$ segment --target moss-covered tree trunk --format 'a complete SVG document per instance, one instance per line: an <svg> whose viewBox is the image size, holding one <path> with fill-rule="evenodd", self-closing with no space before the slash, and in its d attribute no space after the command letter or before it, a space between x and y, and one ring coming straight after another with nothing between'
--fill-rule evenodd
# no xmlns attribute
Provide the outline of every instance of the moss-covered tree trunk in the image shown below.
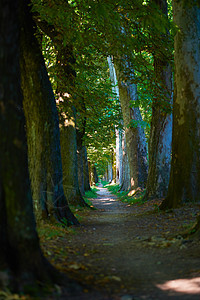
<svg viewBox="0 0 200 300"><path fill-rule="evenodd" d="M0 100L0 202L0 287L3 288L6 283L2 280L7 277L8 279L6 288L17 291L29 289L33 291L39 282L44 283L53 282L56 272L44 258L41 252L34 219L29 175L28 170L27 143L25 129L25 121L22 102L22 98L20 82L20 64L19 60L21 27L19 22L21 13L24 13L24 6L28 5L28 1L10 0L3 0L1 3L3 9L0 10L0 47L1 51L0 60L0 87L1 87Z"/></svg>
<svg viewBox="0 0 200 300"><path fill-rule="evenodd" d="M63 189L62 162L61 163L60 138L58 116L56 105L53 93L39 45L35 37L36 29L28 10L23 13L22 19L21 40L21 57L20 61L23 97L23 103L26 120L28 146L29 164L29 168L33 197L35 204L38 219L45 218L55 219L60 221L66 217L68 224L78 224L78 222L70 210L65 197Z"/></svg>
<svg viewBox="0 0 200 300"><path fill-rule="evenodd" d="M162 58L160 54L154 53L154 71L157 82L161 85L162 89L162 94L165 99L160 99L161 97L160 92L158 92L154 99L152 106L152 115L150 136L149 147L149 168L146 191L145 197L146 199L157 198L161 198L166 196L169 182L170 171L171 157L172 129L172 117L170 113L165 111L169 110L168 106L172 105L171 104L172 92L172 75L171 68L166 58ZM163 14L167 15L167 0L154 0Z"/></svg>
<svg viewBox="0 0 200 300"><path fill-rule="evenodd" d="M64 45L62 39L60 39L60 34L53 25L49 25L48 23L44 21L39 18L36 18L37 25L39 26L41 30L51 38L57 51L57 63L56 67L57 77L57 94L58 98L57 101L59 109L60 122L61 132L61 150L63 170L64 190L66 194L67 201L72 205L88 206L85 202L81 194L78 182L78 175L77 152L76 131L76 126L75 122L76 116L76 111L74 108L74 101L73 97L75 82L76 73L75 68L75 64L76 60L73 54L73 44L68 44ZM73 169L74 173L70 173L68 167L72 171ZM67 158L67 152L71 156ZM72 153L72 151L76 151L76 152Z"/></svg>
<svg viewBox="0 0 200 300"><path fill-rule="evenodd" d="M75 108L65 104L64 107L67 112L67 116L62 117L62 112L61 115L60 127L61 141L61 150L63 170L63 186L66 197L69 204L75 206L88 206L84 200L82 196L79 188L78 175L77 144L76 129L75 112Z"/></svg>
<svg viewBox="0 0 200 300"><path fill-rule="evenodd" d="M82 196L79 186L78 173L77 141L76 120L76 109L73 102L74 102L73 95L76 74L74 66L75 62L75 59L73 55L73 49L72 45L68 45L64 46L58 43L57 47L58 51L57 58L57 77L60 79L57 84L58 101L60 118L61 149L63 171L63 182L64 190L67 200L70 205L88 207Z"/></svg>
<svg viewBox="0 0 200 300"><path fill-rule="evenodd" d="M180 1L173 1L174 21L178 28L175 38L175 86L173 112L173 126L172 149L172 162L171 166L170 181L167 196L160 208L174 208L184 202L194 201L199 201L200 195L200 128L200 104L199 100L200 92L200 78L199 74L200 64L200 49L199 45L200 35L200 29L199 25L200 15L200 10L195 1L187 2L182 0Z"/></svg>

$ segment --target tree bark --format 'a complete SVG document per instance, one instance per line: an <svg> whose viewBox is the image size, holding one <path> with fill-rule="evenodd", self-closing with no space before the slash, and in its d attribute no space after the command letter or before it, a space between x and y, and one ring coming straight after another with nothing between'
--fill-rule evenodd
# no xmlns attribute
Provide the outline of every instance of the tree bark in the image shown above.
<svg viewBox="0 0 200 300"><path fill-rule="evenodd" d="M122 132L121 128L115 130L116 134L116 183L118 183L121 187L123 178L122 175L122 167L123 159L122 140ZM118 89L116 74L114 65L112 61L112 58L109 56L107 59L109 67L110 77L113 86L112 88L113 94L114 96L119 98L119 87Z"/></svg>
<svg viewBox="0 0 200 300"><path fill-rule="evenodd" d="M200 9L194 0L187 4L185 1L173 1L174 21L179 29L176 33L175 40L175 86L173 112L173 126L172 149L172 160L170 176L170 180L167 197L161 205L161 209L170 208L174 208L184 202L199 201L200 195L200 144L200 104L199 100L200 90L200 79L199 75L200 63L200 50L199 46L200 32L199 22L200 18Z"/></svg>
<svg viewBox="0 0 200 300"><path fill-rule="evenodd" d="M79 126L78 127L76 130L77 144L77 149L78 167L78 177L79 187L82 194L83 196L85 193L85 185L84 180L88 181L87 180L85 177L86 174L83 173L88 170L84 170L85 166L85 159L87 159L87 150L85 154L85 152L86 148L83 145L83 140L85 133L86 121L86 117L81 117L83 116L79 115L77 122ZM86 111L86 109L84 99L82 99L82 109L85 113ZM86 158L85 156L86 154Z"/></svg>
<svg viewBox="0 0 200 300"><path fill-rule="evenodd" d="M75 117L75 108L70 106L66 107L66 102L64 106L65 107L64 111L68 112L66 117L65 113L63 118L60 122L61 144L61 150L63 170L63 186L66 197L69 204L73 206L79 206L86 207L88 206L84 200L79 189L78 174L77 148L76 124ZM61 112L61 119L63 114Z"/></svg>
<svg viewBox="0 0 200 300"><path fill-rule="evenodd" d="M85 150L82 144L82 138L80 142L78 142L78 136L77 138L77 151L78 167L78 177L79 187L82 195L86 194L85 193L84 176L84 152Z"/></svg>
<svg viewBox="0 0 200 300"><path fill-rule="evenodd" d="M123 157L122 140L122 129L120 128L115 130L116 134L116 183L118 183L120 187L121 187L123 180L122 168L123 162Z"/></svg>
<svg viewBox="0 0 200 300"><path fill-rule="evenodd" d="M89 177L89 170L88 163L87 154L87 150L85 146L83 146L83 167L84 183L84 191L89 191L91 190L90 186Z"/></svg>
<svg viewBox="0 0 200 300"><path fill-rule="evenodd" d="M63 189L63 182L61 156L60 147L60 138L58 117L55 100L49 79L47 73L41 51L35 36L35 26L28 10L23 13L22 21L21 40L21 56L20 61L21 69L22 89L24 98L23 103L25 113L26 121L28 145L29 163L29 169L34 202L36 207L36 211L38 219L50 218L62 221L63 217L67 219L68 224L78 224L77 220L72 213L66 200Z"/></svg>
<svg viewBox="0 0 200 300"><path fill-rule="evenodd" d="M149 147L149 170L147 182L146 193L144 199L161 198L166 196L169 182L170 171L171 157L172 129L172 118L171 114L166 112L159 104L161 95L159 93L154 97L154 101L152 105L152 115L150 136ZM165 97L166 101L163 106L170 106L172 101L172 74L170 65L166 59L162 58L156 54L154 56L154 71L157 82L162 86L162 92ZM154 0L164 14L167 16L167 4L166 0Z"/></svg>
<svg viewBox="0 0 200 300"><path fill-rule="evenodd" d="M108 161L108 182L111 183L113 179L113 173L112 164L112 160Z"/></svg>
<svg viewBox="0 0 200 300"><path fill-rule="evenodd" d="M126 133L122 132L122 144L123 154L123 158L122 175L122 184L120 188L120 191L129 191L130 189L130 175L129 164L127 154L126 145L125 134Z"/></svg>
<svg viewBox="0 0 200 300"><path fill-rule="evenodd" d="M131 190L135 190L139 187L145 187L147 178L147 153L146 142L143 144L140 143L145 140L144 132L138 123L139 119L138 118L140 114L139 108L130 107L130 102L136 100L137 96L137 88L135 84L131 83L131 81L124 78L121 69L122 59L116 59L115 62L117 78L119 90L120 100L123 118L123 121L125 129L126 145L128 157L130 174L130 184ZM123 60L126 65L128 65L127 59L125 57ZM140 136L143 135L143 138Z"/></svg>
<svg viewBox="0 0 200 300"><path fill-rule="evenodd" d="M0 136L0 221L0 271L5 273L10 276L9 284L6 288L17 291L25 289L37 287L38 282L47 283L52 283L57 275L54 268L50 265L42 255L36 230L36 226L33 211L30 183L28 170L27 147L27 143L25 129L25 121L22 102L22 98L20 82L20 64L19 60L20 52L20 35L22 31L20 24L21 14L24 13L24 6L28 5L28 2L16 0L3 0L1 3L3 8L0 12L0 47L1 51L0 60ZM0 288L4 287L3 276L0 276Z"/></svg>
<svg viewBox="0 0 200 300"><path fill-rule="evenodd" d="M71 44L63 45L63 41L60 37L60 33L56 31L55 27L42 20L39 18L35 18L40 29L46 33L52 40L57 51L57 64L56 69L58 81L57 84L57 94L61 101L57 101L60 107L59 112L60 112L61 126L61 151L63 168L64 178L65 179L64 186L64 191L65 191L67 200L71 205L88 206L84 200L81 194L78 181L77 144L74 139L76 134L71 126L67 129L67 124L72 122L72 120L75 116L76 119L76 110L72 114L73 100L73 96L75 83L76 73L74 65L76 61L73 52L73 45ZM70 166L71 170L73 169L75 173L69 173L68 166ZM66 151L72 159L71 162L66 156ZM67 178L66 174L68 174L67 176L72 176L72 178ZM72 154L72 149L77 152ZM73 138L69 140L66 139L69 137ZM68 96L71 99L67 99ZM77 179L74 177L77 176ZM64 117L66 120L65 122Z"/></svg>
<svg viewBox="0 0 200 300"><path fill-rule="evenodd" d="M90 186L95 185L97 182L98 184L98 176L97 174L95 165L93 163L89 162L89 171L90 177L89 175L90 181ZM108 180L108 175L107 178Z"/></svg>

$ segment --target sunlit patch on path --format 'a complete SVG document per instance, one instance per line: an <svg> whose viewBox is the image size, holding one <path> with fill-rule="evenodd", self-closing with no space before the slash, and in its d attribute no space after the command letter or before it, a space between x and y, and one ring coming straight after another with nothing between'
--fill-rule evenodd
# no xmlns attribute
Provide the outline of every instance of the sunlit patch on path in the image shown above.
<svg viewBox="0 0 200 300"><path fill-rule="evenodd" d="M179 279L168 281L163 284L158 284L157 287L164 291L173 291L181 293L192 294L199 294L200 296L200 277L195 277L197 278L187 279Z"/></svg>

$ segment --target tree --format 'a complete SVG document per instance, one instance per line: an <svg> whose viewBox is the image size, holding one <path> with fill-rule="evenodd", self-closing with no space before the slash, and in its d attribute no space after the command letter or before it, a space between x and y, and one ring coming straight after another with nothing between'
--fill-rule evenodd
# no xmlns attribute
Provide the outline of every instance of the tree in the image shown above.
<svg viewBox="0 0 200 300"><path fill-rule="evenodd" d="M192 201L199 201L200 193L200 188L199 184L200 180L200 133L199 129L200 125L200 105L199 101L200 89L199 64L200 50L199 46L200 30L198 22L200 15L200 9L196 1L190 1L190 4L182 0L173 2L174 21L178 28L175 37L175 82L174 86L175 90L174 94L173 117L172 157L170 180L167 197L161 205L161 209L170 208L174 208L182 203Z"/></svg>
<svg viewBox="0 0 200 300"><path fill-rule="evenodd" d="M116 183L118 183L120 187L121 187L123 180L123 171L122 167L123 163L123 159L122 140L122 129L119 125L118 129L117 126L115 130L116 138ZM110 56L107 58L108 62L110 75L110 79L112 83L113 86L112 87L113 96L118 98L119 100L119 87L118 89L116 74L113 62L112 61L112 57Z"/></svg>
<svg viewBox="0 0 200 300"><path fill-rule="evenodd" d="M171 67L168 58L162 54L162 52L158 50L154 52L154 67L155 81L156 85L154 95L152 106L152 113L149 146L149 169L146 188L145 199L156 198L161 198L166 196L169 182L171 155L172 126L172 117L170 112L170 108L172 95L172 76ZM163 18L167 16L167 0L155 0L155 9L160 9L163 14ZM161 35L163 38L168 38L167 27L165 36L161 31Z"/></svg>
<svg viewBox="0 0 200 300"><path fill-rule="evenodd" d="M64 114L64 110L61 114L60 119L61 145L61 149L63 169L63 183L64 191L68 201L70 205L76 206L89 207L84 200L81 194L79 186L78 177L78 171L77 148L76 124L75 116L76 112L75 113L75 108L68 103L68 108L65 107L67 103L65 99L64 108L68 115Z"/></svg>
<svg viewBox="0 0 200 300"><path fill-rule="evenodd" d="M122 184L120 188L121 191L129 191L130 189L130 172L128 158L126 146L125 133L123 130L122 135L122 147L123 153L122 170Z"/></svg>
<svg viewBox="0 0 200 300"><path fill-rule="evenodd" d="M131 101L134 102L137 98L137 86L133 82L134 73L130 74L128 79L124 76L122 65L123 63L131 69L129 65L126 57L122 58L115 59L115 61L117 78L119 89L120 104L121 104L123 119L125 130L126 146L129 165L130 175L130 186L131 190L135 190L139 187L144 187L146 183L147 175L147 157L146 140L144 135L144 131L138 123L141 117L139 109L131 106Z"/></svg>
<svg viewBox="0 0 200 300"><path fill-rule="evenodd" d="M67 220L68 224L77 224L79 223L72 213L68 205L63 189L63 179L60 146L60 139L58 115L55 101L51 85L49 80L44 61L38 42L35 36L36 32L36 26L29 11L26 7L23 11L21 20L22 24L21 43L21 55L20 59L21 73L21 83L23 95L23 104L26 120L28 146L29 164L29 168L33 198L35 203L38 219L44 218L61 221L65 217Z"/></svg>
<svg viewBox="0 0 200 300"><path fill-rule="evenodd" d="M0 70L1 74L0 81L1 90L0 103L0 209L0 271L5 273L5 275L8 279L9 288L20 290L37 287L39 281L48 283L53 282L58 275L54 268L46 261L41 252L34 219L28 167L27 150L27 144L25 130L25 121L22 102L22 97L20 83L20 64L19 60L20 52L20 39L21 27L20 20L23 14L28 11L28 2L24 1L2 0L1 4L3 8L0 12L0 33L1 37L0 42L1 53L0 60ZM3 277L1 272L0 281L1 287L4 286Z"/></svg>
<svg viewBox="0 0 200 300"><path fill-rule="evenodd" d="M86 191L90 191L91 190L89 180L89 170L88 163L87 154L87 150L85 146L84 145L82 150L83 152L83 168L84 184L84 189L85 193Z"/></svg>
<svg viewBox="0 0 200 300"><path fill-rule="evenodd" d="M74 206L88 207L81 194L79 185L78 176L78 168L77 145L76 116L76 109L74 105L74 98L73 91L75 84L76 72L74 67L75 61L73 54L73 46L68 44L64 46L60 43L56 42L57 54L57 63L56 67L57 77L58 78L56 91L58 99L57 102L58 102L60 122L61 144L61 151L63 170L63 185L65 194L67 198L68 203ZM55 30L53 34L55 35Z"/></svg>

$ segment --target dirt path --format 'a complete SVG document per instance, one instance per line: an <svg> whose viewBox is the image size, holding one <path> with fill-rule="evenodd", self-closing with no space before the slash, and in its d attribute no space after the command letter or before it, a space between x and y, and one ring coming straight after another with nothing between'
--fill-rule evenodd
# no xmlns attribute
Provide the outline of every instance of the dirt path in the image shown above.
<svg viewBox="0 0 200 300"><path fill-rule="evenodd" d="M78 281L96 289L104 294L97 299L117 299L121 300L154 299L200 299L200 244L196 242L185 240L180 236L176 238L172 238L172 234L178 233L190 222L195 219L196 210L192 207L187 207L181 210L176 210L167 214L156 212L153 206L137 206L139 205L130 206L119 201L104 188L98 187L98 198L92 200L93 204L97 210L82 213L81 227L76 230L76 234L71 234L67 239L61 238L58 242L58 247L63 248L63 243L67 244L68 255L65 261L57 261L57 264L61 262L64 271L70 276ZM78 299L92 299L90 293L85 288L85 293Z"/></svg>

